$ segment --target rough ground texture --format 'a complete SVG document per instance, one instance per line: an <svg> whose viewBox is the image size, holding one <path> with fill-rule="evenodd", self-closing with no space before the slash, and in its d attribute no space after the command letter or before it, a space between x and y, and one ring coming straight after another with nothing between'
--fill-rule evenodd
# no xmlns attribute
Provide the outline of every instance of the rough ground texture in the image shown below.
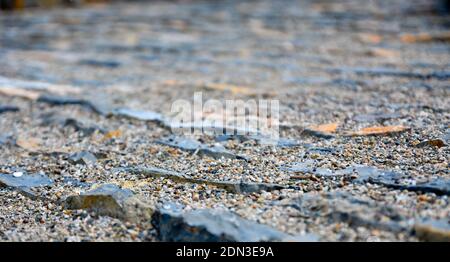
<svg viewBox="0 0 450 262"><path fill-rule="evenodd" d="M213 239L240 241L240 228L228 219L216 222L210 208L238 216L264 235L254 235L253 240L264 239L268 234L320 241L412 241L449 239L450 201L449 145L450 73L449 18L430 1L305 1L284 0L280 1L195 1L178 4L163 2L96 5L73 9L34 10L0 15L0 241L150 241L187 239L191 241ZM280 100L281 136L298 142L267 146L253 138L225 139L204 135L191 138L201 143L198 150L159 142L173 136L161 119L170 115L172 102L181 98L191 100L195 91L202 91L204 98L231 99L270 98ZM139 216L138 207L114 196L85 197L107 184L115 184L114 190L125 190L143 206L157 210L152 219ZM159 210L166 203L176 204L186 214L167 217ZM230 190L218 181L243 186L251 182L252 190ZM220 222L235 230L232 236L221 235ZM84 201L69 210L67 200L82 196ZM138 113L118 108L152 111L148 114ZM152 174L129 170L157 169ZM105 113L101 108L116 108ZM195 224L190 220L197 213Z"/></svg>

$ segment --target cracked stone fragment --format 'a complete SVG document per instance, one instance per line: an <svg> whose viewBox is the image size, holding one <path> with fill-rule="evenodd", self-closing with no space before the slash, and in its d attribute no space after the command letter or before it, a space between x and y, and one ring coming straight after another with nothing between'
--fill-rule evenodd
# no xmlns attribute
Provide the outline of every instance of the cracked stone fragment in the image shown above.
<svg viewBox="0 0 450 262"><path fill-rule="evenodd" d="M231 159L236 159L247 160L247 158L243 156L237 155L225 149L222 145L218 144L211 146L203 144L196 140L180 137L171 136L171 137L161 139L156 141L157 143L168 146L181 149L182 150L191 152L196 153L203 156L209 156L218 159L222 158Z"/></svg>
<svg viewBox="0 0 450 262"><path fill-rule="evenodd" d="M87 151L82 151L73 154L69 156L69 162L73 164L92 165L97 161L97 159L95 155Z"/></svg>
<svg viewBox="0 0 450 262"><path fill-rule="evenodd" d="M155 177L161 177L171 179L178 182L191 182L195 180L195 179L188 176L182 173L180 173L173 171L158 168L154 167L142 168L135 168L131 167L129 168L120 168L118 169L119 171L124 170L122 171L130 172L136 174L142 174L146 176Z"/></svg>
<svg viewBox="0 0 450 262"><path fill-rule="evenodd" d="M48 177L43 173L42 172L35 174L23 174L19 175L11 174L0 174L0 187L9 187L14 189L18 191L24 195L33 199L35 199L39 196L32 192L32 188L49 186L53 185L53 180Z"/></svg>
<svg viewBox="0 0 450 262"><path fill-rule="evenodd" d="M246 136L244 135L221 135L215 137L215 141L222 142L230 140L235 140L240 142L240 143L248 141L255 141L260 145L271 145L279 147L294 147L301 146L302 144L296 140L285 138L278 138L278 139L267 137L255 135Z"/></svg>
<svg viewBox="0 0 450 262"><path fill-rule="evenodd" d="M162 123L164 122L164 118L161 114L156 112L150 111L135 110L126 108L120 108L113 110L113 115L126 117L143 121L153 121Z"/></svg>
<svg viewBox="0 0 450 262"><path fill-rule="evenodd" d="M434 219L428 219L416 223L414 227L415 232L418 238L423 241L440 242L450 242L450 219L442 219L438 220Z"/></svg>
<svg viewBox="0 0 450 262"><path fill-rule="evenodd" d="M89 125L89 126L75 119L71 118L67 118L64 122L64 126L69 126L74 128L76 132L81 132L84 136L88 136L98 131L101 133L105 133L108 132L104 129L98 126L94 125Z"/></svg>
<svg viewBox="0 0 450 262"><path fill-rule="evenodd" d="M331 154L335 153L339 151L342 151L342 148L335 148L327 147L323 147L307 146L307 153L314 154L318 154L322 155Z"/></svg>
<svg viewBox="0 0 450 262"><path fill-rule="evenodd" d="M37 187L49 186L53 184L53 180L52 180L47 176L43 173L39 173L35 174L25 174L21 176L16 176L8 174L0 174L0 184L4 186L11 187L26 187L30 188Z"/></svg>
<svg viewBox="0 0 450 262"><path fill-rule="evenodd" d="M89 188L93 185L91 183L83 182L77 179L72 177L66 176L67 177L63 177L63 181L62 182L67 185L77 187Z"/></svg>
<svg viewBox="0 0 450 262"><path fill-rule="evenodd" d="M401 232L410 231L409 221L406 220L400 212L388 206L383 205L379 205L374 201L370 199L364 199L345 193L336 192L323 194L311 193L307 193L297 198L287 200L286 206L292 207L298 210L300 216L306 218L326 217L336 222L344 222L354 227L362 227L373 228L395 232Z"/></svg>
<svg viewBox="0 0 450 262"><path fill-rule="evenodd" d="M0 106L0 114L8 112L18 112L20 109L18 107L14 106Z"/></svg>
<svg viewBox="0 0 450 262"><path fill-rule="evenodd" d="M84 136L89 136L98 131L101 133L106 133L107 131L103 128L93 124L88 124L74 118L68 118L50 115L46 115L45 117L44 115L41 125L42 125L46 126L55 124L64 127L71 127L76 131L74 132L79 132Z"/></svg>
<svg viewBox="0 0 450 262"><path fill-rule="evenodd" d="M356 173L360 176L353 181L356 183L370 183L379 184L388 187L400 190L405 190L419 192L430 193L434 193L438 195L450 195L450 179L441 178L437 178L424 182L417 183L416 181L411 179L408 175L392 171L382 170L378 169L374 167L361 166L352 167L338 171L339 174L347 174Z"/></svg>
<svg viewBox="0 0 450 262"><path fill-rule="evenodd" d="M218 187L230 192L235 193L249 194L250 193L265 191L267 192L271 191L285 189L289 187L281 185L276 184L264 183L242 182L220 181L215 180L197 179L189 176L183 173L176 172L153 167L147 168L120 168L118 169L150 177L161 177L171 179L177 182L182 182L198 184L205 184Z"/></svg>
<svg viewBox="0 0 450 262"><path fill-rule="evenodd" d="M411 191L429 192L434 193L438 195L450 195L450 179L438 178L437 178L424 183L421 183L417 184L414 186L408 186L404 188Z"/></svg>
<svg viewBox="0 0 450 262"><path fill-rule="evenodd" d="M281 170L296 173L309 174L313 174L320 177L349 176L353 174L357 174L358 178L351 180L355 183L370 183L382 185L393 189L404 190L427 193L434 193L438 195L450 195L450 179L440 178L435 178L425 182L419 182L419 183L406 174L396 172L388 170L382 170L374 167L366 166L355 166L335 171L328 169L315 167L315 161L309 160L304 162L298 163L288 167L281 167Z"/></svg>
<svg viewBox="0 0 450 262"><path fill-rule="evenodd" d="M341 67L337 68L333 68L326 70L332 73L353 73L359 75L366 75L374 77L386 76L397 77L412 78L425 79L429 79L446 80L450 78L450 73L445 71L439 71L428 73L417 73L408 71L404 71L388 68L379 67L375 68L351 67Z"/></svg>
<svg viewBox="0 0 450 262"><path fill-rule="evenodd" d="M153 212L153 209L136 198L131 190L123 189L113 184L105 184L95 189L79 195L68 196L63 206L67 209L84 209L95 212L98 215L102 215L114 217L123 220L136 222L137 221L146 220L150 219Z"/></svg>
<svg viewBox="0 0 450 262"><path fill-rule="evenodd" d="M338 174L334 173L331 169L325 168L315 167L316 162L311 160L307 160L307 161L296 163L293 165L289 167L282 167L281 169L286 171L295 173L312 174L322 177L327 177L338 176Z"/></svg>
<svg viewBox="0 0 450 262"><path fill-rule="evenodd" d="M244 219L237 215L228 211L222 210L203 209L185 212L171 204L166 204L155 212L152 219L152 223L156 230L161 241L190 242L256 242L279 241L317 241L317 237L311 236L300 237L296 238L274 229L268 226L260 224Z"/></svg>
<svg viewBox="0 0 450 262"><path fill-rule="evenodd" d="M47 95L42 95L36 100L39 102L45 103L56 106L67 105L77 105L88 108L89 109L98 114L103 115L107 115L111 113L111 109L106 106L83 99L79 98L63 96Z"/></svg>
<svg viewBox="0 0 450 262"><path fill-rule="evenodd" d="M284 189L288 188L288 187L281 185L266 183L241 182L228 182L216 181L199 180L200 184L203 181L207 184L213 185L231 192L238 193L249 194L251 193L264 191L269 192L271 191Z"/></svg>
<svg viewBox="0 0 450 262"><path fill-rule="evenodd" d="M198 123L196 122L177 122L169 119L165 119L164 125L172 130L186 130L190 132L193 130L206 134L216 136L224 134L228 136L252 136L267 135L260 131L260 130L248 127L243 127L237 126L233 123L229 124L222 124L206 121L202 121Z"/></svg>

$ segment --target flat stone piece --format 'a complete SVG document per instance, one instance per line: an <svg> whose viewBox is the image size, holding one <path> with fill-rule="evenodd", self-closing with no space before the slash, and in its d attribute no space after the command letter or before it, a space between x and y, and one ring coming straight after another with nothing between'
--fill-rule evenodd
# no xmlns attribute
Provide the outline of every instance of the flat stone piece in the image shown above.
<svg viewBox="0 0 450 262"><path fill-rule="evenodd" d="M91 183L83 182L77 179L72 177L67 176L63 178L63 183L67 185L77 187L90 188L92 186Z"/></svg>
<svg viewBox="0 0 450 262"><path fill-rule="evenodd" d="M64 96L49 95L45 94L39 97L37 101L40 102L45 103L56 106L69 105L78 105L89 109L101 115L107 115L111 113L111 109L107 106L96 103L80 98Z"/></svg>
<svg viewBox="0 0 450 262"><path fill-rule="evenodd" d="M438 195L450 195L450 179L438 178L436 178L424 183L420 183L415 185L416 186L407 186L406 189L412 191L428 192L437 194Z"/></svg>
<svg viewBox="0 0 450 262"><path fill-rule="evenodd" d="M86 195L99 196L104 195L111 196L118 201L122 201L134 195L132 191L128 189L122 189L118 186L114 184L105 184L95 189L90 191L83 194L81 195Z"/></svg>
<svg viewBox="0 0 450 262"><path fill-rule="evenodd" d="M95 163L97 160L96 156L93 154L87 151L82 151L73 154L69 156L69 162L73 164L91 165Z"/></svg>
<svg viewBox="0 0 450 262"><path fill-rule="evenodd" d="M292 166L288 167L282 167L282 171L283 170L290 172L296 173L313 174L317 176L325 177L338 176L339 174L334 173L331 169L325 168L315 167L315 161L309 160L307 160L307 161L295 163Z"/></svg>
<svg viewBox="0 0 450 262"><path fill-rule="evenodd" d="M299 142L299 141L287 138L278 138L278 139L267 137L260 135L248 135L250 136L242 135L220 135L215 137L215 141L222 142L230 140L235 140L239 142L240 143L248 141L255 141L259 144L261 145L265 145L281 147L294 147L303 145Z"/></svg>
<svg viewBox="0 0 450 262"><path fill-rule="evenodd" d="M438 242L450 242L450 219L442 219L438 220L434 219L428 219L417 222L414 227L415 232L418 238L423 241Z"/></svg>
<svg viewBox="0 0 450 262"><path fill-rule="evenodd" d="M72 118L68 118L64 120L63 126L68 127L66 126L72 127L74 128L76 132L81 132L84 136L88 136L98 131L101 133L105 133L108 132L104 129L98 126L94 125L87 125L84 123L76 119Z"/></svg>
<svg viewBox="0 0 450 262"><path fill-rule="evenodd" d="M202 145L198 152L200 155L204 155L212 157L218 159L222 158L231 159L238 159L247 160L246 157L234 154L226 149L221 145L216 145L210 146L206 145Z"/></svg>
<svg viewBox="0 0 450 262"><path fill-rule="evenodd" d="M65 200L64 205L66 209L83 209L95 212L98 215L103 215L118 218L123 220L136 222L141 220L150 219L153 212L153 209L135 198L133 192L127 189L123 189L113 184L105 184L97 188L79 195L70 196Z"/></svg>
<svg viewBox="0 0 450 262"><path fill-rule="evenodd" d="M0 114L8 112L18 112L20 109L18 107L14 106L0 106Z"/></svg>
<svg viewBox="0 0 450 262"><path fill-rule="evenodd" d="M157 141L160 145L161 144L181 149L182 150L190 151L194 151L201 148L203 144L196 140L179 137L173 136L169 136L171 137L164 138Z"/></svg>
<svg viewBox="0 0 450 262"><path fill-rule="evenodd" d="M353 181L359 183L370 183L379 184L388 187L401 190L416 191L427 193L434 193L438 195L450 195L450 179L440 178L435 178L430 180L426 182L422 182L418 183L414 180L410 178L407 174L386 170L381 170L374 167L364 166L357 166L342 170L338 173L349 174L352 172L358 173L359 177Z"/></svg>
<svg viewBox="0 0 450 262"><path fill-rule="evenodd" d="M264 225L244 219L237 215L228 211L206 209L191 211L183 213L180 209L177 209L172 205L167 206L160 209L153 215L152 222L158 232L159 237L162 241L191 242L252 242L281 241L291 239L289 235Z"/></svg>
<svg viewBox="0 0 450 262"><path fill-rule="evenodd" d="M174 136L169 137L158 140L157 139L157 143L181 149L182 150L192 152L196 152L200 155L204 155L209 156L215 158L240 159L246 160L245 156L240 156L233 153L224 148L223 146L218 144L211 146L203 144L196 140L192 139Z"/></svg>
<svg viewBox="0 0 450 262"><path fill-rule="evenodd" d="M21 176L15 176L11 174L0 174L0 185L7 186L5 187L22 188L29 188L49 186L53 185L53 180L43 173L38 173L36 174L24 174Z"/></svg>
<svg viewBox="0 0 450 262"><path fill-rule="evenodd" d="M151 111L136 110L125 108L118 108L113 111L113 114L118 116L122 116L126 117L143 121L163 121L163 116L159 113Z"/></svg>
<svg viewBox="0 0 450 262"><path fill-rule="evenodd" d="M335 137L335 135L330 133L324 132L323 132L316 130L308 128L305 128L303 131L303 133L308 135L313 136L320 138L326 139L330 139Z"/></svg>
<svg viewBox="0 0 450 262"><path fill-rule="evenodd" d="M363 199L347 193L337 192L320 194L316 193L307 193L299 197L290 200L288 205L298 210L300 216L306 218L326 217L336 222L343 222L347 223L351 226L356 227L363 226L361 227L373 228L395 232L401 232L410 230L408 222L400 212L388 206L379 205L374 201L370 199Z"/></svg>
<svg viewBox="0 0 450 262"><path fill-rule="evenodd" d="M144 176L153 177L157 178L160 177L171 179L177 182L182 182L198 184L203 184L215 186L217 187L233 193L247 194L264 191L268 192L277 190L285 189L289 187L281 185L266 183L243 182L221 181L215 180L199 179L191 177L183 173L181 173L154 167L150 167L146 168L119 168L119 170L123 170L137 174L143 174Z"/></svg>
<svg viewBox="0 0 450 262"><path fill-rule="evenodd" d="M67 127L72 127L76 132L80 132L83 136L88 136L98 131L101 133L106 133L107 131L99 126L96 125L89 122L89 124L79 119L68 117L69 118L56 115L44 115L44 116L42 120L41 125L45 126L58 125L56 126Z"/></svg>

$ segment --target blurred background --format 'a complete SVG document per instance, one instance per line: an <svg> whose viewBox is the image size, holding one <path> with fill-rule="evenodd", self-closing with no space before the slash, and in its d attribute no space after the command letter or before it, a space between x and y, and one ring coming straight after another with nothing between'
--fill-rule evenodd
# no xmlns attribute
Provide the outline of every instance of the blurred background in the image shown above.
<svg viewBox="0 0 450 262"><path fill-rule="evenodd" d="M113 2L153 2L157 1L188 2L192 0L133 0L129 1L121 0L0 0L0 10L4 10L13 11L21 10L27 8L50 8L58 6L69 6L74 7L87 4L105 4ZM450 0L428 0L434 7L436 11L441 12L450 12ZM332 1L324 1L327 2L335 2L331 0ZM208 1L214 2L214 0L210 0Z"/></svg>
<svg viewBox="0 0 450 262"><path fill-rule="evenodd" d="M8 188L0 188L0 241L154 241L180 235L200 242L203 236L175 227L170 236L160 237L146 216L139 225L90 215L90 211L68 211L59 203L101 185L114 184L134 192L137 198L149 203L171 202L186 206L186 210L224 208L256 223L267 225L292 235L316 234L325 241L417 241L435 236L434 240L450 235L450 176L448 159L450 146L450 23L447 0L257 0L37 1L0 0L0 166L0 173L12 179L28 177L27 173L45 173L54 185L25 190L26 195L35 198L29 201ZM280 140L276 146L264 146L265 136L216 136L202 133L196 137L178 136L165 122L179 115L173 106L179 100L190 103L199 91L204 101L279 101ZM182 182L178 179L156 178L126 171L128 167L164 169L164 173L182 172L177 177L191 176L195 183ZM192 113L218 120L223 114L194 106ZM261 192L242 194L233 188L241 188L242 181ZM263 192L268 186L286 189ZM353 172L362 165L365 171L359 174ZM416 237L417 227L425 237ZM23 186L13 186L21 193Z"/></svg>
<svg viewBox="0 0 450 262"><path fill-rule="evenodd" d="M56 6L75 6L84 4L95 3L105 3L117 1L118 0L0 0L2 10L20 10L26 8L37 8L35 7L44 8L48 8Z"/></svg>

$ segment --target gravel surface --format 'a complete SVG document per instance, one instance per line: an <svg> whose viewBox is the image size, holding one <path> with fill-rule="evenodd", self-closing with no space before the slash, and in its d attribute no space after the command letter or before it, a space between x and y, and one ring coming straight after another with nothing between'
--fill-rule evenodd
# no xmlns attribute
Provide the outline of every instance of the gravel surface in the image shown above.
<svg viewBox="0 0 450 262"><path fill-rule="evenodd" d="M135 3L119 3L47 10L32 10L0 14L0 174L27 179L32 174L46 174L54 183L38 186L19 186L0 180L0 241L161 241L158 229L149 220L129 221L99 214L93 209L67 209L64 204L67 197L83 194L104 184L115 184L124 189L130 189L141 202L156 209L169 202L179 204L184 211L210 208L230 211L253 223L262 224L292 236L315 235L319 241L413 241L450 239L450 183L449 160L450 126L450 40L449 17L436 8L433 1L371 1L367 4L352 0L326 1L203 1ZM213 136L202 134L192 137L206 147L221 146L229 153L246 158L223 157L159 143L173 134L158 116L170 117L173 102L180 98L192 101L194 93L201 91L204 99L276 99L280 101L280 137L296 141L295 145L265 145L252 138L220 140ZM206 181L278 184L286 189L249 192L230 191ZM131 172L125 168L157 168L181 173L193 179L206 180L204 184ZM148 120L102 109L126 108L160 113ZM365 179L360 171L341 171L356 166L374 167L386 173ZM55 95L79 99L65 102L43 99L44 95ZM384 126L380 135L363 128ZM434 183L431 190L414 188L425 183ZM389 172L403 174L384 183ZM26 89L26 95L9 92ZM292 166L302 167L301 171L289 170ZM76 153L89 152L83 159ZM439 227L428 221L440 221ZM421 222L431 227L417 227Z"/></svg>

